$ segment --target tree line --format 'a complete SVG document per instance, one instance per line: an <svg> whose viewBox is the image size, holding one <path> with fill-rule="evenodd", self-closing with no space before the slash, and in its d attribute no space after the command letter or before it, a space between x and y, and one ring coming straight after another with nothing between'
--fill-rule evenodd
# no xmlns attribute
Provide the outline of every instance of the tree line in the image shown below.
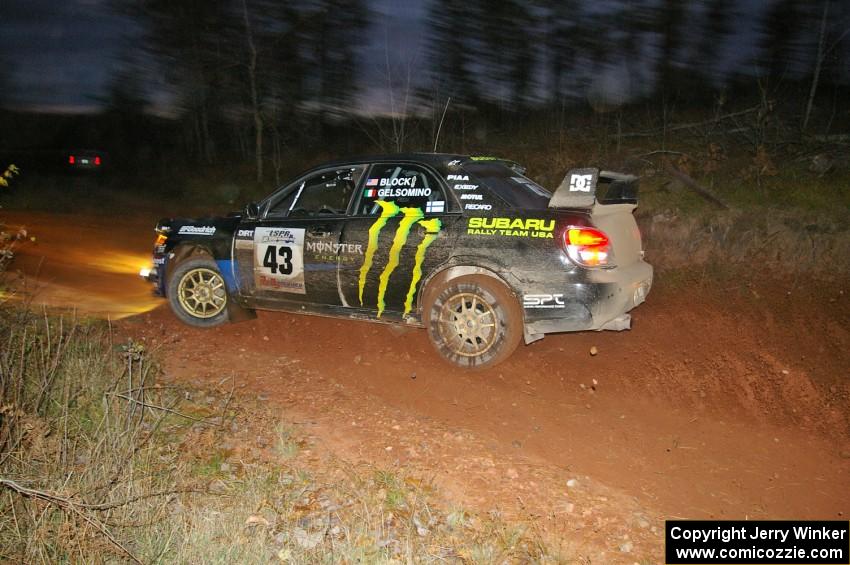
<svg viewBox="0 0 850 565"><path fill-rule="evenodd" d="M424 56L407 64L405 83L387 81L388 95L411 100L400 115L362 117L360 112L364 65L383 63L362 60L365 49L379 32L382 19L369 0L115 0L120 10L133 16L144 30L143 52L170 90L173 112L180 124L182 150L195 162L210 163L234 157L253 160L258 182L266 176L268 162L278 169L284 154L296 145L327 146L341 126L349 132L363 130L365 140L383 134L381 120L393 121L393 149L406 148L396 123L410 116L429 121L433 138L446 114L465 112L476 120L511 124L532 113L568 108L578 112L653 103L659 107L674 102L699 107L739 91L790 89L807 127L814 100L828 96L846 107L850 72L850 4L833 0L810 1L776 0L746 14L746 6L731 0L614 0L603 4L578 0L431 0L420 23ZM107 100L107 110L121 120L144 107L143 86L127 72L117 78ZM386 65L405 65L386 43Z"/></svg>

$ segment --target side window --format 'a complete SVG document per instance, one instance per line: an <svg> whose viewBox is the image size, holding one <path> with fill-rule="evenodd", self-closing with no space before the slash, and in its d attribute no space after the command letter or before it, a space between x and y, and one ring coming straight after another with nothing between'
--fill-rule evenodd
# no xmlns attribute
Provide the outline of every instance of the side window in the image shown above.
<svg viewBox="0 0 850 565"><path fill-rule="evenodd" d="M391 201L400 207L421 208L425 214L442 213L447 211L447 205L444 193L436 177L420 166L403 164L374 165L363 186L355 214L360 215L380 215L382 209L375 201Z"/></svg>
<svg viewBox="0 0 850 565"><path fill-rule="evenodd" d="M267 217L288 217L292 218L321 216L328 215L344 215L347 211L349 204L366 166L358 166L324 171L307 177L292 187L282 199L272 203L267 213Z"/></svg>

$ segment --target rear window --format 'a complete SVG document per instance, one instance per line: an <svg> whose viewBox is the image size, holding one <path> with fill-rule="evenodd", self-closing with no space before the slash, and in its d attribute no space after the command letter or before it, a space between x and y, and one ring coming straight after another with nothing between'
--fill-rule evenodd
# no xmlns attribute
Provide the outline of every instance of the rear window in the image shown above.
<svg viewBox="0 0 850 565"><path fill-rule="evenodd" d="M479 162L467 164L463 169L478 179L480 183L485 185L498 197L512 207L527 209L546 209L552 194L532 180L504 165L496 163Z"/></svg>

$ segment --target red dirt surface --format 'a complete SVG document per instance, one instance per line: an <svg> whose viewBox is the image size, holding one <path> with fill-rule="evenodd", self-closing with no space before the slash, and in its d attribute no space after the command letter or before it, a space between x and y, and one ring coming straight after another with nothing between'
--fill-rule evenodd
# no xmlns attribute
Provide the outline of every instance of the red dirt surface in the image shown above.
<svg viewBox="0 0 850 565"><path fill-rule="evenodd" d="M647 302L635 311L632 331L554 335L519 349L507 362L491 370L468 373L441 363L422 330L262 311L256 320L203 331L180 324L165 305L122 321L118 332L147 342L163 359L165 378L217 385L231 376L244 396L256 396L279 408L282 418L303 424L318 445L346 460L411 467L440 486L448 503L486 512L495 510L562 540L567 553L605 562L658 561L663 547L664 518L780 519L848 519L850 509L850 280L821 284L800 280L746 280L717 275L692 278L661 272ZM120 226L105 226L98 248L90 248L94 263ZM145 232L137 245L149 246L150 232ZM41 267L48 277L52 273L49 259ZM55 244L77 247L82 241ZM74 279L60 281L74 288Z"/></svg>

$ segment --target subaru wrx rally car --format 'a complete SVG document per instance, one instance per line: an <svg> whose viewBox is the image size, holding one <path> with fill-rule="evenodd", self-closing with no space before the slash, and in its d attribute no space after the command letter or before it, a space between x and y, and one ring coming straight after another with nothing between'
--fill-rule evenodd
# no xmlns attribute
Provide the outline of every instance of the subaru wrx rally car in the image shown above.
<svg viewBox="0 0 850 565"><path fill-rule="evenodd" d="M154 264L147 277L181 320L195 326L210 327L252 316L256 308L424 326L437 352L447 361L468 369L492 366L508 358L522 339L529 344L548 333L587 330L628 330L631 309L643 302L652 284L652 267L644 262L640 235L632 213L637 203L636 177L591 169L571 170L553 194L526 177L518 164L495 158L437 154L403 154L332 162L308 171L263 199L228 217L160 220L156 228Z"/></svg>

